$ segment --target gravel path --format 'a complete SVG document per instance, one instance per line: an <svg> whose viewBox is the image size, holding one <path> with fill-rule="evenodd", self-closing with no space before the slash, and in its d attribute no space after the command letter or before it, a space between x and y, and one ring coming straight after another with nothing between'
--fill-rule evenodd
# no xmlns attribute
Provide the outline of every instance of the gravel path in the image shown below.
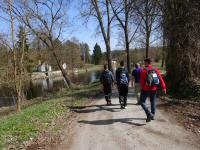
<svg viewBox="0 0 200 150"><path fill-rule="evenodd" d="M105 100L101 99L94 102L90 105L83 109L77 110L77 116L72 122L70 126L66 127L63 133L63 142L56 148L59 150L200 150L200 141L198 137L187 131L170 118L169 118L167 114L157 109L156 120L152 121L148 123L145 122L146 117L141 107L134 104L137 102L133 93L129 93L128 104L128 108L124 110L121 110L119 104L116 91L112 100L113 106L105 106Z"/></svg>

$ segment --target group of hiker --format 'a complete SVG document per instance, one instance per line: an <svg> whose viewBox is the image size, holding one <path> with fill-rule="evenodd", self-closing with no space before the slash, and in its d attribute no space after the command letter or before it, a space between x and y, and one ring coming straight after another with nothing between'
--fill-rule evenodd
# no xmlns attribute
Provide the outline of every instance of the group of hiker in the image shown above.
<svg viewBox="0 0 200 150"><path fill-rule="evenodd" d="M156 109L156 95L159 85L161 85L164 93L166 94L166 86L164 81L158 69L152 67L151 62L152 62L150 58L146 58L145 60L144 58L144 66L140 68L140 64L138 63L135 64L135 68L132 72L131 77L131 83L132 87L134 87L137 100L137 105L141 105L145 112L147 117L146 122L151 122L149 121L154 120ZM128 71L125 67L124 65L124 61L120 61L120 67L118 68L117 69L115 73L115 78L112 72L108 69L108 65L106 63L104 66L104 70L101 75L100 80L103 86L103 90L105 95L105 99L107 103L107 105L111 105L112 88L115 82L116 84L118 89L119 95L119 102L122 110L127 108L127 99L129 87L130 78L129 77ZM146 105L146 100L148 97L150 98L151 110L148 109Z"/></svg>

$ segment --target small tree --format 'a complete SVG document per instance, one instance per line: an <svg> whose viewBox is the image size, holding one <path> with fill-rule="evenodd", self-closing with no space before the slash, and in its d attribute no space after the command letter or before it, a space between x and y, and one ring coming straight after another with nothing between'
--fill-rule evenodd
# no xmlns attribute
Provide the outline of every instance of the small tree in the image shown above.
<svg viewBox="0 0 200 150"><path fill-rule="evenodd" d="M65 44L64 42L63 55L63 61L66 62L67 62L69 68L72 69L78 67L79 67L83 64L81 58L81 52L79 44L68 40Z"/></svg>
<svg viewBox="0 0 200 150"><path fill-rule="evenodd" d="M96 43L94 47L93 54L93 62L96 66L97 65L100 63L102 56L102 54L100 46Z"/></svg>
<svg viewBox="0 0 200 150"><path fill-rule="evenodd" d="M140 31L143 36L141 41L144 45L145 43L146 58L149 57L149 48L151 43L157 40L155 39L152 41L151 42L152 32L157 30L158 29L160 25L158 22L159 22L160 10L158 6L159 6L159 1L155 0L138 0L133 4L135 5L134 8L136 8L136 15L139 21L141 20ZM143 39L145 39L145 42L143 42Z"/></svg>
<svg viewBox="0 0 200 150"><path fill-rule="evenodd" d="M84 44L80 44L81 52L81 57L85 64L86 63L90 63L90 55L89 51L90 51L89 47L87 43L82 43Z"/></svg>
<svg viewBox="0 0 200 150"><path fill-rule="evenodd" d="M112 16L110 9L109 0L82 0L82 6L81 13L84 18L86 18L87 22L90 17L94 17L98 22L99 23L99 27L101 31L104 41L106 48L106 56L108 64L108 67L111 71L112 69L112 60L111 51L110 40L111 28L111 24L113 20L114 16Z"/></svg>
<svg viewBox="0 0 200 150"><path fill-rule="evenodd" d="M85 45L85 61L86 63L90 63L90 55L89 51L90 51L89 47L87 43L83 44Z"/></svg>

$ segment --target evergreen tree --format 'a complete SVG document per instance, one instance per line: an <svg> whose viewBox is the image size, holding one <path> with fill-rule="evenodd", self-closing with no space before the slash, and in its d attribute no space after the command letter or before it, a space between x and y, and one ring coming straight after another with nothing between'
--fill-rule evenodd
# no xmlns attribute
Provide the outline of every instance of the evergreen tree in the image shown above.
<svg viewBox="0 0 200 150"><path fill-rule="evenodd" d="M96 43L94 47L93 54L93 63L96 65L100 63L102 56L101 47Z"/></svg>
<svg viewBox="0 0 200 150"><path fill-rule="evenodd" d="M20 25L19 28L19 33L17 35L18 40L17 43L17 48L20 50L22 50L23 46L23 39L24 41L24 51L27 52L28 52L29 48L28 40L27 35L25 31L25 28L24 27Z"/></svg>
<svg viewBox="0 0 200 150"><path fill-rule="evenodd" d="M83 44L85 45L85 61L86 63L90 63L91 59L90 60L90 55L89 51L90 51L89 47L87 43Z"/></svg>

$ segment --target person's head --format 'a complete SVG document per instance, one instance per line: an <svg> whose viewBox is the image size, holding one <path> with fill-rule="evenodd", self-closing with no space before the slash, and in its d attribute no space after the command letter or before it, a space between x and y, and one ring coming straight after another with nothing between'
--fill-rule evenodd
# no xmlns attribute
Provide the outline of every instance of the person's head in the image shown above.
<svg viewBox="0 0 200 150"><path fill-rule="evenodd" d="M124 65L124 61L121 61L120 64L121 67L125 66Z"/></svg>
<svg viewBox="0 0 200 150"><path fill-rule="evenodd" d="M144 63L145 67L148 67L151 63L152 62L151 58L146 58L145 60L144 58Z"/></svg>
<svg viewBox="0 0 200 150"><path fill-rule="evenodd" d="M108 65L106 64L104 64L104 70L107 70L108 69Z"/></svg>
<svg viewBox="0 0 200 150"><path fill-rule="evenodd" d="M135 68L139 68L140 66L139 62L138 64L137 62L135 65Z"/></svg>

